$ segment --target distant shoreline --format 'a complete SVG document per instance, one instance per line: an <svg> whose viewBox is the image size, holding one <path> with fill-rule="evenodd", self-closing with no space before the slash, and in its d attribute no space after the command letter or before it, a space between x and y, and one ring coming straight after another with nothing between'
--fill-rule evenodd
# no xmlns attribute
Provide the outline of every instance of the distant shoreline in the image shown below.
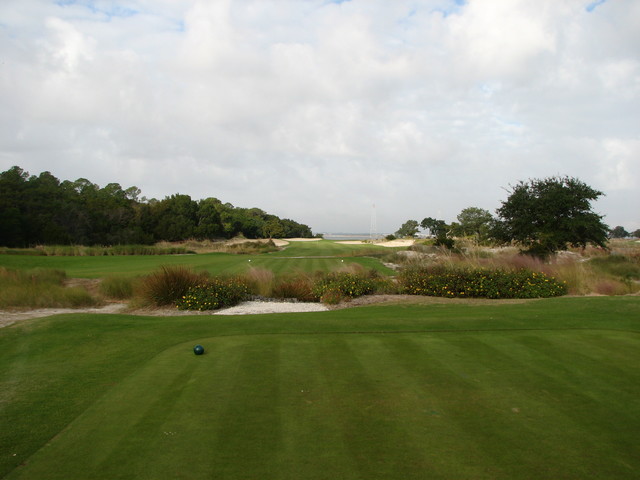
<svg viewBox="0 0 640 480"><path fill-rule="evenodd" d="M383 239L387 234L378 233L373 235L366 233L322 233L324 239L331 240L338 240L342 241L347 240L368 240L372 238L375 239Z"/></svg>

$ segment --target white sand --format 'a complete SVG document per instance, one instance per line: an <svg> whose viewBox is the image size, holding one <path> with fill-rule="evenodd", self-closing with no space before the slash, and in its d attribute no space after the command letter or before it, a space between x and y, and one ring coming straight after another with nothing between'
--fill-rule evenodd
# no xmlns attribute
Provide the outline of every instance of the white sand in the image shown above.
<svg viewBox="0 0 640 480"><path fill-rule="evenodd" d="M407 247L413 245L416 241L412 239L395 239L397 240L388 241L374 242L373 245L387 247ZM344 244L357 245L361 244L365 244L370 243L365 241L354 240L352 241L338 241L335 243Z"/></svg>
<svg viewBox="0 0 640 480"><path fill-rule="evenodd" d="M329 310L326 306L320 303L302 302L277 302L247 301L226 309L211 311L192 311L178 310L174 307L151 309L145 309L130 311L126 309L126 303L111 303L103 307L75 309L63 308L48 308L20 311L0 311L0 328L28 319L45 317L54 315L76 313L107 314L120 313L133 315L154 316L177 316L200 315L241 315L275 313L297 313L325 311Z"/></svg>

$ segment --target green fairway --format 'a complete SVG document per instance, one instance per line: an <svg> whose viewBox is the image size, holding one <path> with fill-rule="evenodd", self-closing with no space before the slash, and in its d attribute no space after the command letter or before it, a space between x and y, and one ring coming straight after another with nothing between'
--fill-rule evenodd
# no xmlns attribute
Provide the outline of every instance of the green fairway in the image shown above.
<svg viewBox="0 0 640 480"><path fill-rule="evenodd" d="M308 314L150 318L124 315L65 315L23 322L0 330L0 478L49 479L178 478L201 479L360 478L364 479L485 478L489 479L634 478L640 470L640 301L639 297L543 299L519 304L507 303L379 306ZM205 356L195 356L191 350L197 342L205 346Z"/></svg>
<svg viewBox="0 0 640 480"><path fill-rule="evenodd" d="M44 256L0 255L0 266L11 268L49 268L65 270L69 277L86 278L96 278L112 275L134 276L147 274L163 265L188 265L197 270L205 270L215 274L230 274L243 273L251 266L269 269L278 274L297 271L311 273L317 271L332 271L350 263L356 263L368 269L374 269L384 274L394 273L377 259L366 255L389 253L390 249L363 245L346 245L328 241L317 241L313 242L293 242L286 248L279 252L257 255L242 255L223 253L213 253L193 255L142 255L120 256Z"/></svg>

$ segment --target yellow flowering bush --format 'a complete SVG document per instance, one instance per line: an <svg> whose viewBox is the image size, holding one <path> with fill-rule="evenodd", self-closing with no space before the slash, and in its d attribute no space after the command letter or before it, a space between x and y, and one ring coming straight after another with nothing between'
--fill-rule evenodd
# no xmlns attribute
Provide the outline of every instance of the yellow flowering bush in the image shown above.
<svg viewBox="0 0 640 480"><path fill-rule="evenodd" d="M539 298L559 296L566 294L567 290L566 284L541 272L537 272L526 269L512 270L463 269L439 266L406 269L399 274L400 292L407 294L433 296L453 298Z"/></svg>
<svg viewBox="0 0 640 480"><path fill-rule="evenodd" d="M249 295L249 287L242 281L235 278L213 278L189 289L184 296L178 300L176 307L181 310L214 310L225 307L236 305Z"/></svg>
<svg viewBox="0 0 640 480"><path fill-rule="evenodd" d="M313 288L314 295L321 301L325 296L334 300L339 296L353 298L373 293L376 289L377 283L376 279L367 276L344 272L335 272L327 275L317 280Z"/></svg>

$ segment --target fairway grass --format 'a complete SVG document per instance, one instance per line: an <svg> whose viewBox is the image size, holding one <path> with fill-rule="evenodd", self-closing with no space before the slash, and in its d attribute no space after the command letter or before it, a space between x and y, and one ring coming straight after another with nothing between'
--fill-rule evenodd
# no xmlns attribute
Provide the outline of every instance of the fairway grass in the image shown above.
<svg viewBox="0 0 640 480"><path fill-rule="evenodd" d="M0 254L0 266L8 268L26 269L43 268L64 270L70 278L101 278L109 275L128 276L146 275L164 265L182 265L191 267L198 271L207 271L213 274L238 274L246 272L252 266L271 270L277 275L285 273L300 272L312 273L318 271L326 272L335 271L353 263L368 269L373 269L385 275L394 274L394 271L386 267L377 259L368 255L380 255L394 250L368 245L345 245L323 240L315 242L293 242L286 248L278 252L256 255L243 255L224 253L212 253L192 255L132 255L92 257L78 256L33 256Z"/></svg>
<svg viewBox="0 0 640 480"><path fill-rule="evenodd" d="M65 315L23 322L0 330L0 478L49 479L177 478L256 479L480 479L637 478L640 467L640 301L639 297L540 299L519 304L458 304L376 306L307 314L149 318L123 315ZM193 356L192 347L198 342L207 349L203 356Z"/></svg>

